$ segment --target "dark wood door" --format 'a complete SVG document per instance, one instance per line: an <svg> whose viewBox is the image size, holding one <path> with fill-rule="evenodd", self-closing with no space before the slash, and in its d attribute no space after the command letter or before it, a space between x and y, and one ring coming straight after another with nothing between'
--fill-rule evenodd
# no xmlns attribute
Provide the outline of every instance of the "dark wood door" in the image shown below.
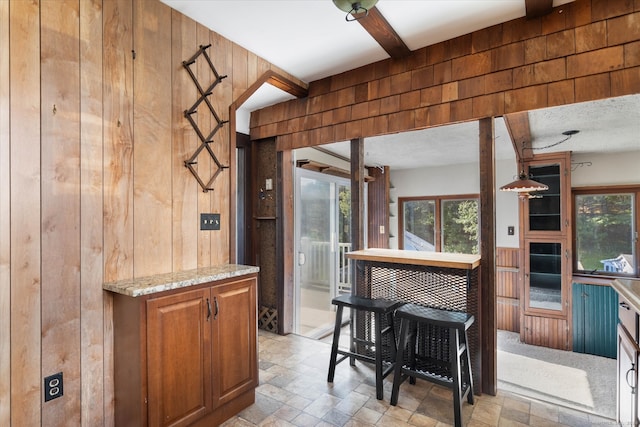
<svg viewBox="0 0 640 427"><path fill-rule="evenodd" d="M147 303L148 394L148 425L153 426L185 426L202 417L212 411L211 358L211 325L213 320L210 314L210 287L164 297L151 299Z"/></svg>
<svg viewBox="0 0 640 427"><path fill-rule="evenodd" d="M214 407L218 407L228 402L234 398L256 387L258 383L257 342L256 330L257 314L256 295L257 279L253 277L218 286L212 288L213 307L212 334L213 366L213 397Z"/></svg>

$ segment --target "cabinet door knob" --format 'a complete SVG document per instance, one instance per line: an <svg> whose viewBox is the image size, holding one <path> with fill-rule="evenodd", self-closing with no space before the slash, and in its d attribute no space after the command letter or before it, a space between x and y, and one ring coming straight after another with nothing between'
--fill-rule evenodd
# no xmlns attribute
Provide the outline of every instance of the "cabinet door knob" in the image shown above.
<svg viewBox="0 0 640 427"><path fill-rule="evenodd" d="M623 308L627 310L630 310L630 306L625 302L623 301L619 303L619 305L622 309Z"/></svg>
<svg viewBox="0 0 640 427"><path fill-rule="evenodd" d="M208 322L210 318L212 313L211 310L211 305L209 300L207 297L206 301L207 309L207 317L206 319Z"/></svg>
<svg viewBox="0 0 640 427"><path fill-rule="evenodd" d="M218 313L219 313L219 309L217 297L214 297L214 320L217 319Z"/></svg>

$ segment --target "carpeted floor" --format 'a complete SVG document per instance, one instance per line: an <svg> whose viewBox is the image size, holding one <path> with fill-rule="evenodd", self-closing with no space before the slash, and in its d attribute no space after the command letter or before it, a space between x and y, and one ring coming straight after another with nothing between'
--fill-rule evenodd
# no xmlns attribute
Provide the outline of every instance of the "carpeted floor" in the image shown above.
<svg viewBox="0 0 640 427"><path fill-rule="evenodd" d="M572 408L612 418L616 417L616 360L607 358L529 345L520 342L518 333L498 331L498 349L497 360L498 389L507 391Z"/></svg>

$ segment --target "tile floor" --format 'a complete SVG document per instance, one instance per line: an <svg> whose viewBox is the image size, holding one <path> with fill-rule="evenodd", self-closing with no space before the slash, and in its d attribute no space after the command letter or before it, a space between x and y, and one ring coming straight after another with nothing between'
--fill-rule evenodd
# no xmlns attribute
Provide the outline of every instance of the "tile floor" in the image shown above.
<svg viewBox="0 0 640 427"><path fill-rule="evenodd" d="M327 343L295 335L281 336L259 331L260 384L256 391L256 402L237 416L227 421L223 427L248 426L416 426L445 427L453 423L451 390L420 380L413 386L407 381L401 386L398 407L391 406L389 402L392 380L391 376L385 380L385 399L379 402L375 397L374 373L368 364L358 363L354 369L345 361L337 366L334 384L326 382L330 347ZM508 426L541 426L603 427L616 425L614 420L592 415L499 391L497 396L476 396L475 405L470 405L464 400L463 417L467 427Z"/></svg>

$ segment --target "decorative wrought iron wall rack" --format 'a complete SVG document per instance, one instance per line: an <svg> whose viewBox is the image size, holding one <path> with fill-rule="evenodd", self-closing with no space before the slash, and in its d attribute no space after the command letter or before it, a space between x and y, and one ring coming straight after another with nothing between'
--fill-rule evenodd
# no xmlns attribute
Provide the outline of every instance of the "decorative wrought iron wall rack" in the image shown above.
<svg viewBox="0 0 640 427"><path fill-rule="evenodd" d="M219 75L206 51L212 45L208 45L200 45L199 50L190 58L183 62L183 67L187 70L199 93L199 97L196 101L189 109L185 110L184 115L187 119L195 131L200 141L200 145L189 159L185 160L185 166L189 169L205 192L213 190L213 183L220 173L230 167L222 164L215 155L211 146L214 136L223 126L229 120L222 120L216 112L209 98L212 94L214 89L227 75ZM191 67L201 56L205 59L213 75L214 79L206 88L203 88ZM206 182L202 179L195 167L198 164L197 159L202 150L206 150L212 161L213 161L214 169ZM195 121L193 117L197 112L198 108L203 102L206 105L213 119L212 123L213 127L206 136L202 128L206 121L202 120L200 125Z"/></svg>

